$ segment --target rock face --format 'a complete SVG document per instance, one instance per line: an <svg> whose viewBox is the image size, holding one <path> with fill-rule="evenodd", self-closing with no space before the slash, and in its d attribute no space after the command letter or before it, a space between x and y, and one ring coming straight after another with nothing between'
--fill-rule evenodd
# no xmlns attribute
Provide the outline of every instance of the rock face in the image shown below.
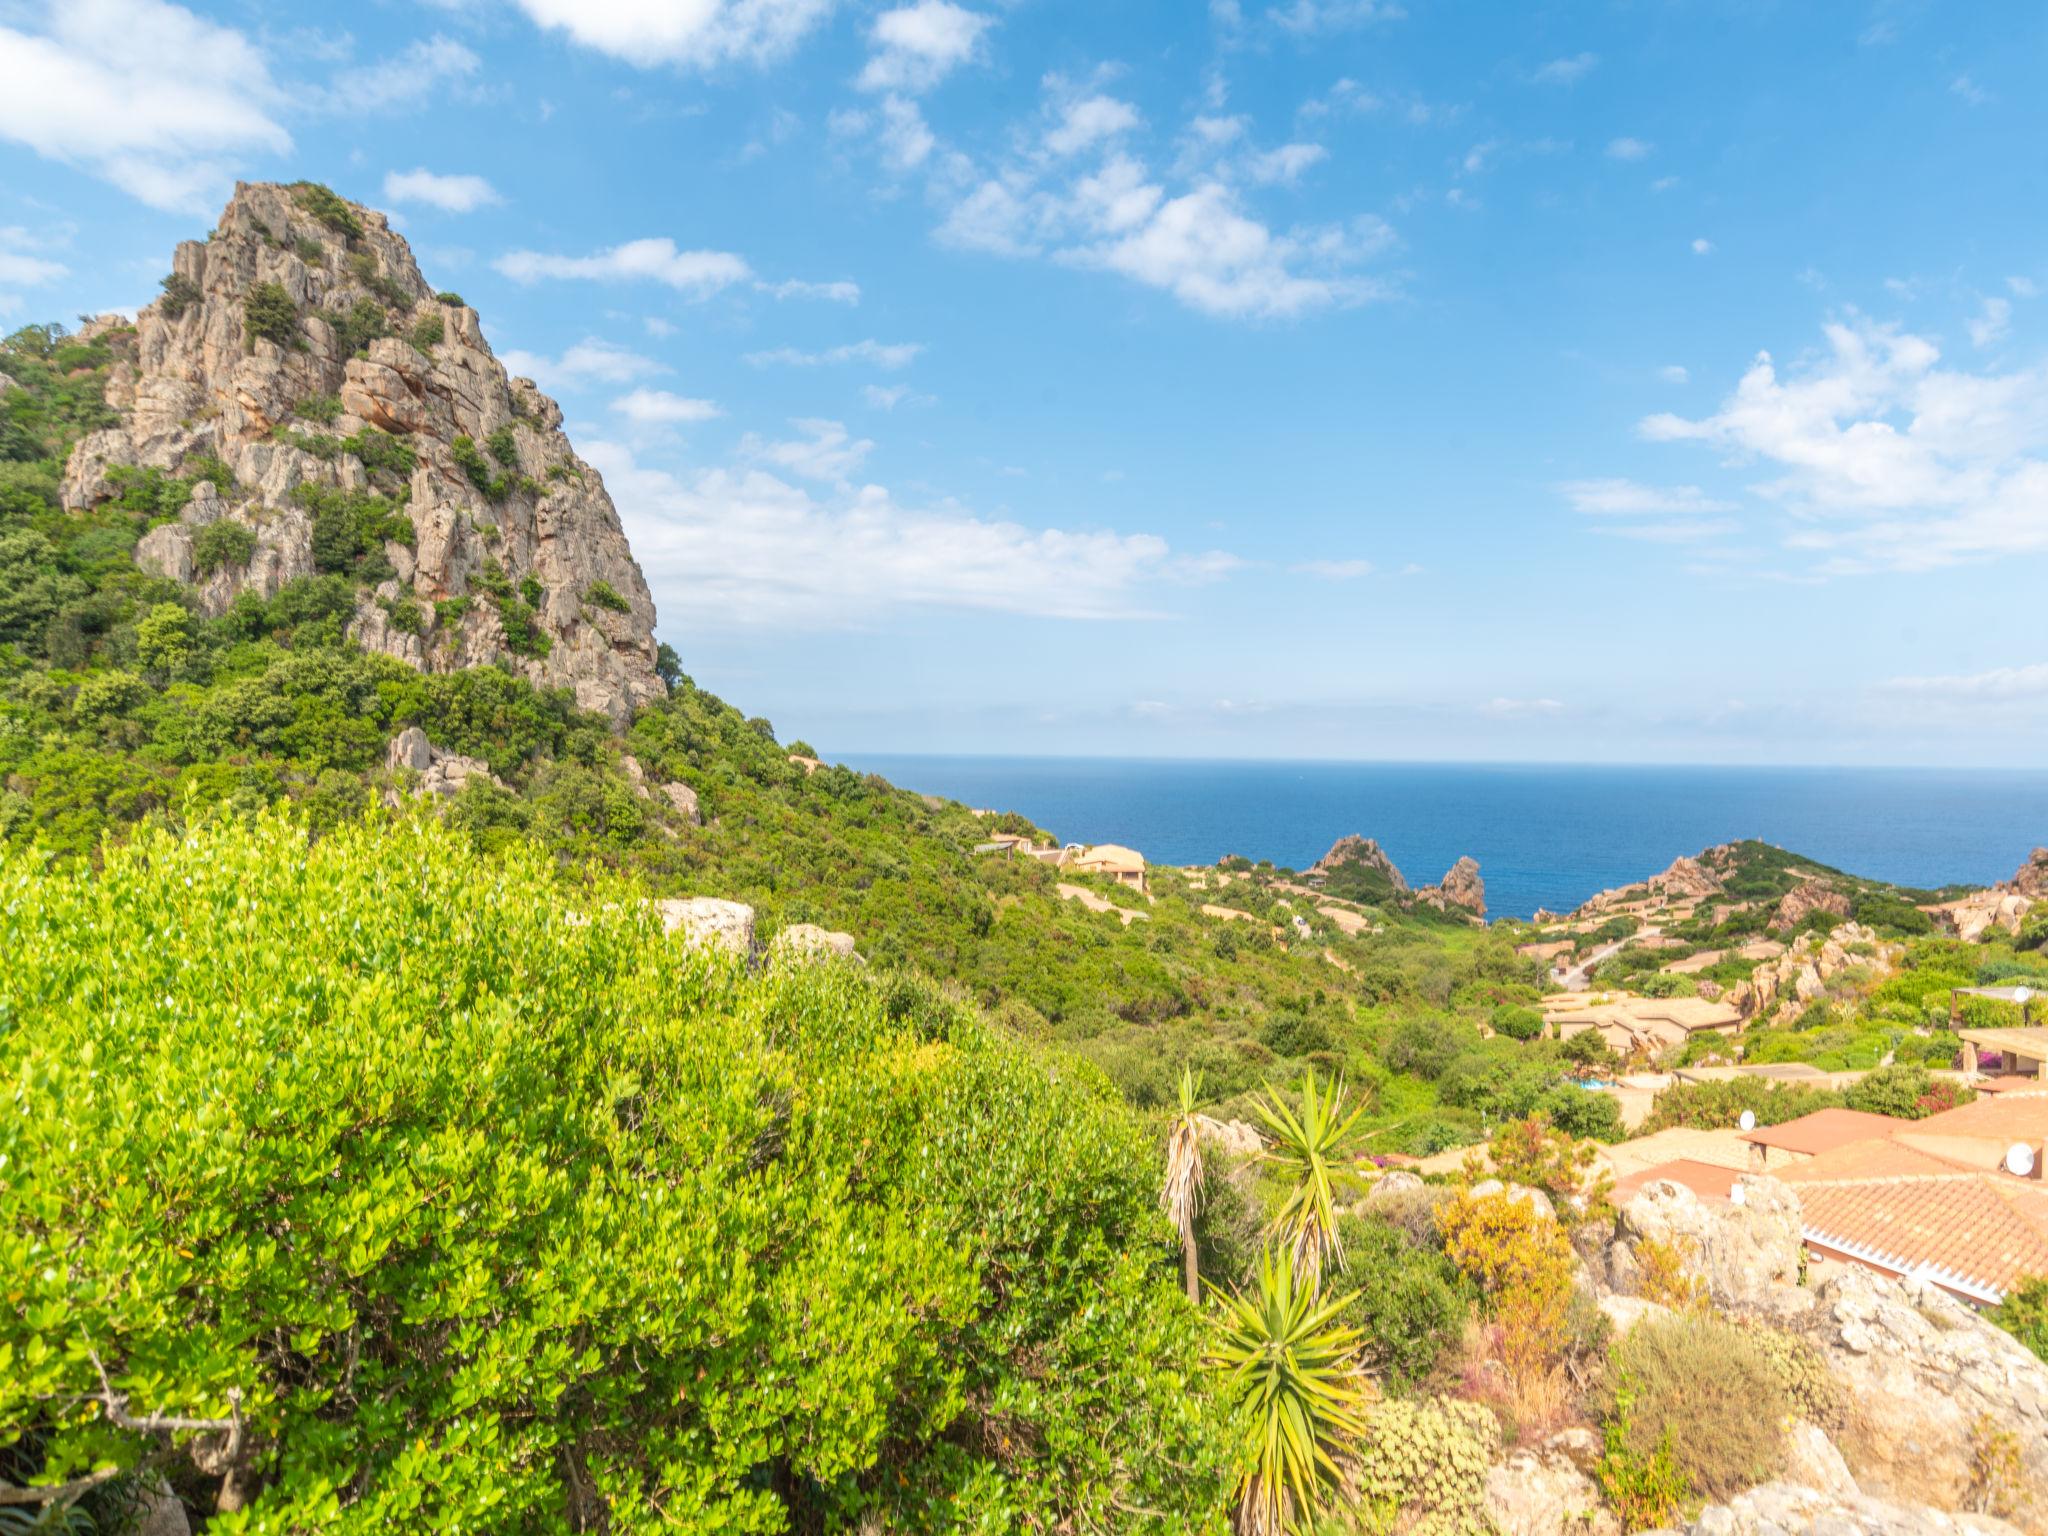
<svg viewBox="0 0 2048 1536"><path fill-rule="evenodd" d="M1712 1302L1726 1309L1776 1315L1804 1309L1811 1296L1796 1289L1801 1266L1802 1230L1798 1199L1786 1185L1772 1178L1745 1177L1737 1181L1743 1203L1709 1207L1687 1187L1672 1180L1654 1180L1643 1187L1619 1212L1614 1235L1604 1255L1605 1284L1623 1295L1635 1295L1643 1267L1637 1253L1646 1240L1675 1252L1706 1285Z"/></svg>
<svg viewBox="0 0 2048 1536"><path fill-rule="evenodd" d="M2016 894L2034 899L2048 897L2048 847L2036 847L2009 883L2010 889Z"/></svg>
<svg viewBox="0 0 2048 1536"><path fill-rule="evenodd" d="M1928 1281L1895 1281L1852 1266L1822 1284L1801 1331L1822 1350L1852 1406L1840 1443L1849 1468L1863 1492L1891 1498L1925 1500L1950 1509L1967 1503L1978 1482L1975 1463L1988 1435L2008 1436L2024 1488L2048 1491L2048 1367L2010 1336ZM2037 1499L2030 1510L2014 1511L2015 1523L2038 1536L2048 1529L2048 1500Z"/></svg>
<svg viewBox="0 0 2048 1536"><path fill-rule="evenodd" d="M1993 928L2015 935L2034 906L2048 896L2048 848L2036 847L2010 881L1925 909L1951 933L1966 941L1975 942Z"/></svg>
<svg viewBox="0 0 2048 1536"><path fill-rule="evenodd" d="M1328 874L1344 866L1362 866L1382 873L1396 892L1406 892L1410 889L1402 873L1375 840L1354 834L1347 834L1340 837L1307 872Z"/></svg>
<svg viewBox="0 0 2048 1536"><path fill-rule="evenodd" d="M755 949L755 915L753 907L740 902L708 897L664 899L656 903L667 933L681 932L689 943L719 950L744 958L751 958Z"/></svg>
<svg viewBox="0 0 2048 1536"><path fill-rule="evenodd" d="M1851 903L1847 894L1825 881L1809 879L1794 887L1781 898L1769 926L1775 931L1787 931L1795 928L1814 912L1823 912L1846 920L1852 913Z"/></svg>
<svg viewBox="0 0 2048 1536"><path fill-rule="evenodd" d="M785 928L777 934L771 947L775 953L799 959L858 958L855 937L848 933L827 930L817 925L800 922Z"/></svg>
<svg viewBox="0 0 2048 1536"><path fill-rule="evenodd" d="M1437 885L1421 889L1415 893L1417 900L1444 910L1456 906L1483 920L1486 912L1485 890L1478 863L1468 855L1460 858Z"/></svg>
<svg viewBox="0 0 2048 1536"><path fill-rule="evenodd" d="M1731 864L1737 849L1730 843L1707 849L1700 856L1681 856L1663 871L1643 881L1597 893L1575 909L1575 917L1603 916L1629 904L1654 900L1696 900L1720 894L1724 889L1721 873Z"/></svg>
<svg viewBox="0 0 2048 1536"><path fill-rule="evenodd" d="M666 692L655 670L654 605L601 480L562 434L560 409L528 380L510 380L484 339L476 313L450 295L437 297L382 214L298 187L240 184L210 239L178 246L171 295L141 310L131 356L116 365L106 393L121 422L83 438L68 461L61 491L67 508L86 508L112 496L124 465L190 478L205 468L227 484L200 483L177 521L150 531L136 551L139 565L195 587L202 609L219 614L244 590L263 598L335 559L307 502L322 492L385 493L410 524L411 538L389 538L359 594L353 637L428 671L501 663L540 686L572 688L579 704L620 721ZM200 570L200 532L225 518L254 534L255 554L247 561ZM251 298L270 306L271 325L251 325ZM361 453L344 445L367 428L381 434Z"/></svg>
<svg viewBox="0 0 2048 1536"><path fill-rule="evenodd" d="M1591 1474L1602 1453L1602 1442L1592 1430L1581 1427L1561 1431L1534 1448L1519 1450L1489 1469L1485 1493L1486 1510L1499 1536L1621 1536L1621 1524L1607 1507Z"/></svg>
<svg viewBox="0 0 2048 1536"><path fill-rule="evenodd" d="M1894 1503L1862 1494L1833 1492L1776 1481L1742 1493L1725 1505L1707 1506L1685 1529L1688 1536L2019 1536L2014 1525L1986 1514L1946 1512L1914 1503Z"/></svg>
<svg viewBox="0 0 2048 1536"><path fill-rule="evenodd" d="M391 740L387 749L387 770L408 772L417 775L416 792L437 797L450 797L460 794L472 781L481 780L503 787L485 761L445 751L434 746L419 727L409 727Z"/></svg>
<svg viewBox="0 0 2048 1536"><path fill-rule="evenodd" d="M1197 1115L1195 1123L1198 1143L1212 1145L1236 1154L1247 1156L1258 1154L1265 1144L1259 1131L1249 1123L1240 1120L1222 1121L1203 1115Z"/></svg>

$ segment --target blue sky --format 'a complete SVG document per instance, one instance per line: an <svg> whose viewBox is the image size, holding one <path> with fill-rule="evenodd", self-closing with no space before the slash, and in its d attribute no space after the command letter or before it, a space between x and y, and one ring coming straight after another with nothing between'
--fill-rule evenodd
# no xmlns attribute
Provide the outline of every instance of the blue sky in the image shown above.
<svg viewBox="0 0 2048 1536"><path fill-rule="evenodd" d="M819 0L510 0L334 7L0 2L0 317L12 324L146 302L176 240L202 235L235 178L315 178L397 215L429 278L475 304L496 349L562 399L578 448L603 470L657 597L661 631L699 681L826 750L1525 760L2038 764L2048 746L2048 328L2048 12L2039 5L1650 0L1605 5L1352 0L861 5Z"/></svg>

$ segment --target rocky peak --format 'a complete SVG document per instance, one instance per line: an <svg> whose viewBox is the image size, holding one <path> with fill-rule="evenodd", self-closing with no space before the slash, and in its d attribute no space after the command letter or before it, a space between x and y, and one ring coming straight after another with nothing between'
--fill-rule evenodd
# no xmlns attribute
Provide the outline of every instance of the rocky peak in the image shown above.
<svg viewBox="0 0 2048 1536"><path fill-rule="evenodd" d="M1437 885L1423 888L1416 892L1417 900L1444 910L1454 907L1460 908L1481 919L1485 918L1486 908L1485 890L1478 862L1469 856L1461 856Z"/></svg>
<svg viewBox="0 0 2048 1536"><path fill-rule="evenodd" d="M474 309L426 284L406 243L379 213L306 184L240 184L210 238L179 245L163 296L140 312L132 351L106 389L120 424L83 438L68 463L62 495L74 510L108 499L136 470L191 480L192 492L177 520L150 530L136 550L138 565L193 586L204 611L220 614L247 592L266 601L291 582L315 573L354 579L353 639L428 671L504 663L539 686L572 688L579 704L620 721L666 691L655 671L654 605L602 481L562 434L560 408L526 379L511 379L492 354Z"/></svg>
<svg viewBox="0 0 2048 1536"><path fill-rule="evenodd" d="M1343 866L1355 865L1377 870L1385 876L1396 892L1406 892L1409 888L1403 875L1375 839L1353 834L1346 834L1339 837L1327 852L1312 866L1310 872L1331 873Z"/></svg>
<svg viewBox="0 0 2048 1536"><path fill-rule="evenodd" d="M2008 884L2011 891L2022 896L2038 899L2048 896L2048 847L2035 847Z"/></svg>
<svg viewBox="0 0 2048 1536"><path fill-rule="evenodd" d="M1788 931L1797 927L1816 911L1846 920L1852 913L1852 902L1847 894L1825 879L1810 878L1795 886L1781 898L1769 926L1774 931Z"/></svg>

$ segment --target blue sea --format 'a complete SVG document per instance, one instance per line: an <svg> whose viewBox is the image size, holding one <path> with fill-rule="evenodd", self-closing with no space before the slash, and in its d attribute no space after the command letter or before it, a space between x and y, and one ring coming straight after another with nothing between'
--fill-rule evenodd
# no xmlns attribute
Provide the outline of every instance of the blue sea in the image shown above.
<svg viewBox="0 0 2048 1536"><path fill-rule="evenodd" d="M1759 838L1859 875L1906 885L1987 884L2010 877L2035 845L2048 844L2048 772L1909 769L1741 768L1294 763L859 755L848 762L907 788L1026 815L1065 842L1123 842L1157 863L1206 864L1233 853L1304 869L1344 832L1376 837L1413 885L1435 882L1461 854L1480 862L1491 916L1527 916L1540 906L1565 912L1599 890L1648 877L1681 855L1736 838Z"/></svg>

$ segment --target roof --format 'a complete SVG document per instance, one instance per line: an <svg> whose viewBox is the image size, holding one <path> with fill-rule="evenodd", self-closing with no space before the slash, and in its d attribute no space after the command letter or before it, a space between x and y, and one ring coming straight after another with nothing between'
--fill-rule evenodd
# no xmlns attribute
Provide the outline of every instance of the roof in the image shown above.
<svg viewBox="0 0 2048 1536"><path fill-rule="evenodd" d="M2011 1141L2030 1140L2038 1143L2048 1136L2048 1095L2011 1094L1982 1098L1916 1121L1895 1124L1897 1131L1914 1135Z"/></svg>
<svg viewBox="0 0 2048 1536"><path fill-rule="evenodd" d="M1896 1130L1910 1123L1890 1116L1841 1108L1825 1108L1786 1122L1741 1133L1742 1139L1755 1145L1811 1156L1856 1142L1888 1137Z"/></svg>
<svg viewBox="0 0 2048 1536"><path fill-rule="evenodd" d="M1127 847L1113 844L1091 846L1073 861L1076 867L1121 871L1142 872L1146 866L1142 855Z"/></svg>
<svg viewBox="0 0 2048 1536"><path fill-rule="evenodd" d="M1991 1049L2036 1060L2048 1059L2048 1025L2026 1028L1957 1028L1955 1034L1983 1049Z"/></svg>
<svg viewBox="0 0 2048 1536"><path fill-rule="evenodd" d="M1734 1130L1675 1127L1635 1139L1596 1148L1597 1154L1620 1182L1651 1168L1679 1161L1708 1164L1736 1171L1748 1171L1752 1160L1751 1151Z"/></svg>
<svg viewBox="0 0 2048 1536"><path fill-rule="evenodd" d="M1636 1030L1649 1026L1663 1026L1684 1032L1738 1027L1743 1016L1730 1005L1699 998L1654 999L1623 996L1609 1002L1551 1011L1547 1015L1556 1026L1617 1027Z"/></svg>
<svg viewBox="0 0 2048 1536"><path fill-rule="evenodd" d="M1996 1300L2016 1279L2048 1272L2048 1199L2039 1186L1993 1174L1954 1172L1940 1175L1799 1182L1806 1240L1900 1273L1912 1273Z"/></svg>
<svg viewBox="0 0 2048 1536"><path fill-rule="evenodd" d="M1791 1185L1851 1180L1894 1179L1952 1174L1979 1170L1936 1152L1894 1139L1872 1139L1840 1145L1774 1172L1774 1176Z"/></svg>
<svg viewBox="0 0 2048 1536"><path fill-rule="evenodd" d="M1704 1200L1727 1202L1736 1179L1742 1176L1742 1170L1688 1159L1680 1159L1646 1168L1617 1182L1611 1197L1619 1205L1653 1181L1670 1180L1679 1183Z"/></svg>

